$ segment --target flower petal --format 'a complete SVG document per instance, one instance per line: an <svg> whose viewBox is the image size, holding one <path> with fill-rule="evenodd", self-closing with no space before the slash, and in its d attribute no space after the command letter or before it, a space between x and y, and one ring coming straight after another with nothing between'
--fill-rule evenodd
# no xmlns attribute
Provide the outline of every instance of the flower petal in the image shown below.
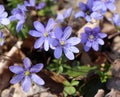
<svg viewBox="0 0 120 97"><path fill-rule="evenodd" d="M97 41L100 45L104 45L104 41L102 39L98 38Z"/></svg>
<svg viewBox="0 0 120 97"><path fill-rule="evenodd" d="M93 12L90 16L95 19L98 20L102 19L103 17L103 15L97 12Z"/></svg>
<svg viewBox="0 0 120 97"><path fill-rule="evenodd" d="M63 22L64 20L64 19L63 15L58 13L56 19L57 22Z"/></svg>
<svg viewBox="0 0 120 97"><path fill-rule="evenodd" d="M99 46L97 42L95 41L93 41L92 44L92 48L96 51L98 51L99 50Z"/></svg>
<svg viewBox="0 0 120 97"><path fill-rule="evenodd" d="M6 18L8 15L8 13L6 12L4 12L0 14L0 18Z"/></svg>
<svg viewBox="0 0 120 97"><path fill-rule="evenodd" d="M84 49L87 53L89 51L91 47L87 47L85 44Z"/></svg>
<svg viewBox="0 0 120 97"><path fill-rule="evenodd" d="M105 4L101 1L95 1L93 6L92 9L93 11L97 11L102 9L102 10L106 11L107 10Z"/></svg>
<svg viewBox="0 0 120 97"><path fill-rule="evenodd" d="M106 33L98 33L98 34L100 38L104 38L108 36L107 35Z"/></svg>
<svg viewBox="0 0 120 97"><path fill-rule="evenodd" d="M36 0L30 0L30 6L35 6Z"/></svg>
<svg viewBox="0 0 120 97"><path fill-rule="evenodd" d="M39 6L36 6L36 9L41 9L45 7L46 3L44 2L42 2L37 5Z"/></svg>
<svg viewBox="0 0 120 97"><path fill-rule="evenodd" d="M36 73L42 70L43 68L43 64L39 63L40 64L37 64L31 67L30 72Z"/></svg>
<svg viewBox="0 0 120 97"><path fill-rule="evenodd" d="M23 27L24 21L19 21L17 24L16 28L17 32L21 31Z"/></svg>
<svg viewBox="0 0 120 97"><path fill-rule="evenodd" d="M36 37L40 37L42 34L39 32L34 30L30 30L29 33L30 35Z"/></svg>
<svg viewBox="0 0 120 97"><path fill-rule="evenodd" d="M112 3L107 3L106 5L109 10L112 11L116 10L116 8L114 4Z"/></svg>
<svg viewBox="0 0 120 97"><path fill-rule="evenodd" d="M64 49L65 56L70 60L73 60L74 59L74 55L73 52L70 51L66 49Z"/></svg>
<svg viewBox="0 0 120 97"><path fill-rule="evenodd" d="M31 62L29 58L27 56L25 59L24 57L23 63L25 67L26 71L27 70L31 67Z"/></svg>
<svg viewBox="0 0 120 97"><path fill-rule="evenodd" d="M64 13L63 15L65 19L66 18L70 17L72 10L72 8L68 8Z"/></svg>
<svg viewBox="0 0 120 97"><path fill-rule="evenodd" d="M115 13L113 17L113 19L108 19L113 22L114 22L115 25L120 26L120 18L119 14Z"/></svg>
<svg viewBox="0 0 120 97"><path fill-rule="evenodd" d="M61 47L57 47L54 51L54 54L55 58L59 59L61 57L62 53L62 48Z"/></svg>
<svg viewBox="0 0 120 97"><path fill-rule="evenodd" d="M29 76L26 76L22 83L22 87L25 92L28 92L31 86L31 80Z"/></svg>
<svg viewBox="0 0 120 97"><path fill-rule="evenodd" d="M85 12L87 9L86 3L85 5L83 2L80 2L79 5L80 9Z"/></svg>
<svg viewBox="0 0 120 97"><path fill-rule="evenodd" d="M31 78L36 84L40 85L44 85L45 84L44 80L37 75L35 74L31 74Z"/></svg>
<svg viewBox="0 0 120 97"><path fill-rule="evenodd" d="M35 41L34 48L36 49L40 48L43 44L44 42L44 38L40 37L42 38L40 38Z"/></svg>
<svg viewBox="0 0 120 97"><path fill-rule="evenodd" d="M87 22L91 22L92 18L88 15L87 14L85 18Z"/></svg>
<svg viewBox="0 0 120 97"><path fill-rule="evenodd" d="M69 26L65 28L64 33L62 39L65 40L70 37L70 36L72 32L72 28Z"/></svg>
<svg viewBox="0 0 120 97"><path fill-rule="evenodd" d="M92 42L88 41L87 40L86 45L87 47L91 47L92 46Z"/></svg>
<svg viewBox="0 0 120 97"><path fill-rule="evenodd" d="M93 29L93 34L97 34L100 33L101 30L100 27L96 27L94 28Z"/></svg>
<svg viewBox="0 0 120 97"><path fill-rule="evenodd" d="M48 21L46 28L46 31L49 32L52 30L56 23L55 22L53 18L50 18Z"/></svg>
<svg viewBox="0 0 120 97"><path fill-rule="evenodd" d="M85 33L81 33L80 35L81 41L79 42L83 43L87 43L86 42L88 39L88 35Z"/></svg>
<svg viewBox="0 0 120 97"><path fill-rule="evenodd" d="M33 23L36 30L39 31L43 33L45 29L42 23L38 21L34 21L34 23Z"/></svg>
<svg viewBox="0 0 120 97"><path fill-rule="evenodd" d="M88 35L92 33L92 29L88 27L85 27L85 29L84 27L85 33L89 34Z"/></svg>
<svg viewBox="0 0 120 97"><path fill-rule="evenodd" d="M5 9L3 5L0 5L0 14L2 14L3 13Z"/></svg>
<svg viewBox="0 0 120 97"><path fill-rule="evenodd" d="M8 25L10 22L11 21L7 18L2 18L1 23L2 24L4 25Z"/></svg>
<svg viewBox="0 0 120 97"><path fill-rule="evenodd" d="M20 73L22 74L19 74L12 78L10 81L11 84L15 84L20 82L24 77L25 76L24 73Z"/></svg>
<svg viewBox="0 0 120 97"><path fill-rule="evenodd" d="M66 43L70 43L72 45L76 45L80 43L80 38L74 37L69 38L66 42Z"/></svg>
<svg viewBox="0 0 120 97"><path fill-rule="evenodd" d="M75 14L75 18L81 17L85 17L85 13L82 11L80 11Z"/></svg>
<svg viewBox="0 0 120 97"><path fill-rule="evenodd" d="M55 39L54 39L52 43L53 47L57 47L60 43L59 40Z"/></svg>
<svg viewBox="0 0 120 97"><path fill-rule="evenodd" d="M11 72L16 73L14 74L18 74L24 72L23 68L20 66L10 66L9 68Z"/></svg>
<svg viewBox="0 0 120 97"><path fill-rule="evenodd" d="M94 0L87 0L87 7L90 8L88 9L92 11L93 4Z"/></svg>
<svg viewBox="0 0 120 97"><path fill-rule="evenodd" d="M44 42L44 47L45 51L48 51L49 49L49 41L47 37Z"/></svg>
<svg viewBox="0 0 120 97"><path fill-rule="evenodd" d="M75 53L79 53L79 49L74 46L70 46L70 48L69 48L71 52Z"/></svg>
<svg viewBox="0 0 120 97"><path fill-rule="evenodd" d="M63 34L63 32L61 28L60 27L56 27L54 31L54 34L57 39L61 39Z"/></svg>

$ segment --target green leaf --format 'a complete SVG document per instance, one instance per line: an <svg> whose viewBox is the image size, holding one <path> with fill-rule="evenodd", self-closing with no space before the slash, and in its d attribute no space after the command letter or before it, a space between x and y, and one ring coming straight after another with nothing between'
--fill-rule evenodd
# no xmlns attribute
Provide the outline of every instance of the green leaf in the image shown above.
<svg viewBox="0 0 120 97"><path fill-rule="evenodd" d="M69 95L65 92L63 92L64 96L65 97L67 97Z"/></svg>
<svg viewBox="0 0 120 97"><path fill-rule="evenodd" d="M76 91L76 89L75 88L71 86L72 87L65 87L64 90L67 94L71 95L75 93Z"/></svg>
<svg viewBox="0 0 120 97"><path fill-rule="evenodd" d="M63 67L61 66L58 67L58 72L57 73L59 74L63 72Z"/></svg>
<svg viewBox="0 0 120 97"><path fill-rule="evenodd" d="M71 85L68 81L64 81L63 84L66 86L70 86Z"/></svg>
<svg viewBox="0 0 120 97"><path fill-rule="evenodd" d="M80 79L86 76L87 75L89 71L95 69L95 67L87 66L73 65L75 66L73 66L69 69L68 69L64 72L65 74L70 76L71 78L75 77L79 77Z"/></svg>
<svg viewBox="0 0 120 97"><path fill-rule="evenodd" d="M79 81L72 80L71 85L74 86L78 85L79 83Z"/></svg>

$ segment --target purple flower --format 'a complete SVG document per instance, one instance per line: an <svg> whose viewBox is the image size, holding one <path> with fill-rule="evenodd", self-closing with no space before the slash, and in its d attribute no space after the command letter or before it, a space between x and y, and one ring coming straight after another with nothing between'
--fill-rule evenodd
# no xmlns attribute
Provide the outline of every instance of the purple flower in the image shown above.
<svg viewBox="0 0 120 97"><path fill-rule="evenodd" d="M9 13L5 12L5 9L3 5L0 5L0 24L7 25L10 23L10 20L7 18L8 14Z"/></svg>
<svg viewBox="0 0 120 97"><path fill-rule="evenodd" d="M24 5L30 7L34 7L38 10L44 8L46 4L44 3L46 2L43 2L39 3L36 7L36 0L31 0L28 2L29 1L24 1Z"/></svg>
<svg viewBox="0 0 120 97"><path fill-rule="evenodd" d="M92 9L94 11L102 11L100 12L104 14L107 10L107 9L111 11L117 10L116 9L116 8L114 4L115 0L96 0L94 3L94 5Z"/></svg>
<svg viewBox="0 0 120 97"><path fill-rule="evenodd" d="M110 18L108 19L114 23L114 25L119 26L120 26L120 18L119 14L115 13L112 18Z"/></svg>
<svg viewBox="0 0 120 97"><path fill-rule="evenodd" d="M35 43L34 46L35 49L42 48L40 47L44 46L44 50L47 51L49 50L49 46L50 47L53 40L53 35L52 31L56 23L55 22L51 17L48 21L46 28L42 23L38 22L40 21L35 21L34 24L35 30L30 30L29 34L32 36L37 37L38 37L38 38Z"/></svg>
<svg viewBox="0 0 120 97"><path fill-rule="evenodd" d="M0 46L2 46L3 45L5 40L4 35L1 31L0 34Z"/></svg>
<svg viewBox="0 0 120 97"><path fill-rule="evenodd" d="M94 1L95 3L95 0L88 0L87 3L88 4L85 4L81 2L80 1L79 6L81 10L82 11L80 11L75 14L75 18L82 17L86 19L86 21L91 22L92 18L97 19L95 20L99 20L103 18L102 14L98 13L100 12L94 11L92 10L93 4Z"/></svg>
<svg viewBox="0 0 120 97"><path fill-rule="evenodd" d="M26 18L25 11L27 11L27 10L24 5L19 5L18 3L17 8L13 9L12 12L12 16L11 16L8 18L12 21L16 21L17 19L18 22L16 28L17 32L21 31L23 27L23 25L25 21Z"/></svg>
<svg viewBox="0 0 120 97"><path fill-rule="evenodd" d="M56 27L54 31L54 32L56 39L57 40L54 40L53 44L55 47L54 54L55 58L60 58L62 54L62 49L65 55L68 59L73 60L74 58L74 54L72 53L78 53L79 52L78 48L75 47L75 44L76 46L79 42L80 44L80 39L76 37L73 37L69 38L72 32L72 29L70 26L66 27L64 31L61 31L63 30L59 27Z"/></svg>
<svg viewBox="0 0 120 97"><path fill-rule="evenodd" d="M38 10L39 10L45 7L46 5L46 3L44 2L42 2L40 3L36 6L37 11Z"/></svg>
<svg viewBox="0 0 120 97"><path fill-rule="evenodd" d="M58 13L57 16L56 21L59 22L64 22L65 19L70 17L72 10L72 8L68 8L63 14Z"/></svg>
<svg viewBox="0 0 120 97"><path fill-rule="evenodd" d="M85 32L81 34L81 43L85 44L84 49L86 50L84 51L89 51L91 47L96 51L100 50L99 49L99 44L102 45L104 45L104 41L101 39L104 38L108 35L104 33L101 33L100 28L101 27L96 27L93 29L92 29L88 27L86 27L85 30Z"/></svg>
<svg viewBox="0 0 120 97"><path fill-rule="evenodd" d="M17 75L13 77L10 81L10 83L15 84L21 82L22 82L22 87L25 92L29 91L29 90L31 86L31 81L32 81L39 85L44 85L45 81L44 83L44 80L34 73L37 73L42 70L43 66L44 65L40 63L35 65L31 67L31 63L30 59L26 57L25 59L24 57L23 64L24 64L24 68L23 68L20 66L11 66L9 67L10 71L16 74Z"/></svg>

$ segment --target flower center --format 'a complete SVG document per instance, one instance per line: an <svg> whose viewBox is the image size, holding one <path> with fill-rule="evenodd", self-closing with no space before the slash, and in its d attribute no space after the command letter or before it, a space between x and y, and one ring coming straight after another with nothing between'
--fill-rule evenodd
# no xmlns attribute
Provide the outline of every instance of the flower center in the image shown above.
<svg viewBox="0 0 120 97"><path fill-rule="evenodd" d="M46 32L42 35L44 35L44 37L48 37L48 32Z"/></svg>
<svg viewBox="0 0 120 97"><path fill-rule="evenodd" d="M66 44L65 43L64 41L60 41L60 43L62 46Z"/></svg>
<svg viewBox="0 0 120 97"><path fill-rule="evenodd" d="M91 12L88 10L86 12L87 15L90 15Z"/></svg>
<svg viewBox="0 0 120 97"><path fill-rule="evenodd" d="M27 70L25 73L26 76L29 76L30 74L29 70L28 72Z"/></svg>
<svg viewBox="0 0 120 97"><path fill-rule="evenodd" d="M91 40L95 39L94 38L94 35L90 35L89 38Z"/></svg>

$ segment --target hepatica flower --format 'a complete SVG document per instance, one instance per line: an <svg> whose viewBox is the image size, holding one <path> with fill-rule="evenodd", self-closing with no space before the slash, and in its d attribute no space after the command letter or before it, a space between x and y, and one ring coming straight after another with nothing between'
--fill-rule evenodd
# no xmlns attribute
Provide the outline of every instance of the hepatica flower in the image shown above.
<svg viewBox="0 0 120 97"><path fill-rule="evenodd" d="M0 46L2 46L3 45L5 40L4 35L1 31L0 34Z"/></svg>
<svg viewBox="0 0 120 97"><path fill-rule="evenodd" d="M108 10L112 11L116 10L116 8L114 4L115 0L96 0L94 3L94 5L92 9L94 10L92 11L98 11L98 10L102 12L103 13L104 13Z"/></svg>
<svg viewBox="0 0 120 97"><path fill-rule="evenodd" d="M62 50L63 51L65 55L68 59L73 60L74 58L74 54L72 53L78 53L79 52L78 48L77 48L74 46L80 43L80 39L76 37L73 37L69 38L72 32L72 29L69 25L68 28L67 26L63 32L62 29L60 27L56 27L55 31L54 29L54 35L55 33L56 40L54 40L53 44L55 47L54 54L55 58L60 58L62 54Z"/></svg>
<svg viewBox="0 0 120 97"><path fill-rule="evenodd" d="M103 34L100 30L100 27L96 27L92 29L88 27L86 27L85 30L85 32L81 34L81 43L85 44L84 49L86 50L84 51L89 51L91 47L96 51L100 50L99 49L99 45L104 45L103 37L104 38L108 35L104 33Z"/></svg>
<svg viewBox="0 0 120 97"><path fill-rule="evenodd" d="M24 1L24 5L28 7L33 7L38 10L39 9L40 9L44 8L46 4L44 3L46 2L42 2L37 5L36 4L36 0L29 0L29 3L28 1Z"/></svg>
<svg viewBox="0 0 120 97"><path fill-rule="evenodd" d="M120 18L119 14L115 13L112 18L108 19L114 23L114 25L119 26L120 26Z"/></svg>
<svg viewBox="0 0 120 97"><path fill-rule="evenodd" d="M16 74L16 76L11 79L10 82L10 83L15 84L21 82L22 83L22 87L25 92L28 92L31 86L31 82L33 81L34 82L38 85L44 85L45 81L44 83L44 80L34 73L37 73L42 70L43 66L43 64L39 64L41 63L35 65L31 67L31 63L30 59L26 57L23 61L24 67L24 68L20 66L11 66L9 67L10 71Z"/></svg>
<svg viewBox="0 0 120 97"><path fill-rule="evenodd" d="M38 38L35 43L34 46L35 49L40 49L38 48L44 47L44 50L47 51L48 51L50 46L52 43L53 39L52 35L53 35L52 31L56 23L55 22L51 17L48 21L46 28L42 23L38 22L40 21L35 21L33 24L35 28L35 30L30 30L29 34L32 36L37 37L38 37Z"/></svg>
<svg viewBox="0 0 120 97"><path fill-rule="evenodd" d="M11 16L8 18L12 21L18 21L16 28L17 32L21 31L23 27L23 25L25 21L26 18L25 11L27 11L27 10L24 5L19 5L18 3L17 8L13 9L12 12L12 16Z"/></svg>
<svg viewBox="0 0 120 97"><path fill-rule="evenodd" d="M10 23L10 20L7 18L8 14L9 13L5 12L5 9L3 5L0 5L0 24L7 25Z"/></svg>
<svg viewBox="0 0 120 97"><path fill-rule="evenodd" d="M102 14L96 11L94 11L92 10L93 4L93 2L96 0L87 0L87 3L85 4L81 2L79 4L80 10L82 11L80 11L75 14L75 18L82 17L86 19L86 21L90 22L92 19L93 18L97 20L99 20L103 18Z"/></svg>
<svg viewBox="0 0 120 97"><path fill-rule="evenodd" d="M70 16L72 12L72 8L68 8L63 14L58 13L57 16L56 21L59 22L64 22L65 19L70 17Z"/></svg>

